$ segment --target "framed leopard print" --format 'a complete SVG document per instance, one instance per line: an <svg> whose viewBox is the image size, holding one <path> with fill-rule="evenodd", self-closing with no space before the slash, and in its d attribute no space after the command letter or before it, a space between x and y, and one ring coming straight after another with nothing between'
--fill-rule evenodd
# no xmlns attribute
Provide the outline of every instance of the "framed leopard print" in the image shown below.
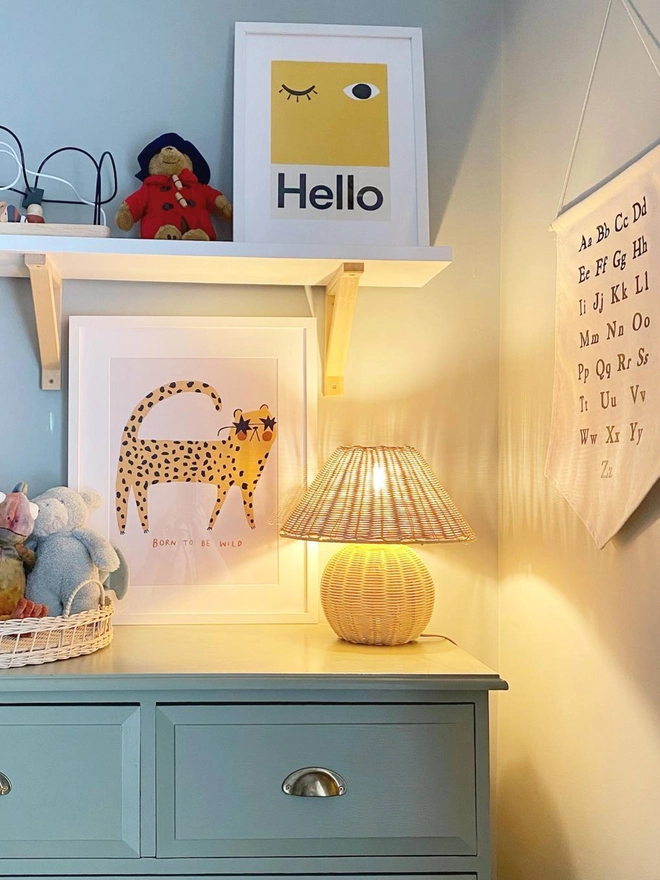
<svg viewBox="0 0 660 880"><path fill-rule="evenodd" d="M261 319L130 317L76 317L70 319L69 485L99 491L104 501L90 525L107 536L129 561L131 587L118 607L117 623L308 622L317 619L315 547L280 537L278 524L316 469L316 328L314 319Z"/></svg>

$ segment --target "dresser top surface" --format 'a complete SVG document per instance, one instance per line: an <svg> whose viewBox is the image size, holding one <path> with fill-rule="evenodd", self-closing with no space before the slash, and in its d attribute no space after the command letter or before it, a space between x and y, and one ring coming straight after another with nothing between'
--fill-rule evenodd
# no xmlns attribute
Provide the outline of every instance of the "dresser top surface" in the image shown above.
<svg viewBox="0 0 660 880"><path fill-rule="evenodd" d="M67 681L89 685L94 681L104 684L114 679L156 684L160 688L193 680L221 687L253 681L270 684L276 680L287 685L331 685L339 679L342 684L415 683L463 689L501 689L507 686L495 672L447 640L429 637L407 645L388 647L355 645L339 640L326 625L230 625L116 626L112 644L93 655L36 666L29 666L0 671L0 691L15 685L36 685L46 679L56 686Z"/></svg>

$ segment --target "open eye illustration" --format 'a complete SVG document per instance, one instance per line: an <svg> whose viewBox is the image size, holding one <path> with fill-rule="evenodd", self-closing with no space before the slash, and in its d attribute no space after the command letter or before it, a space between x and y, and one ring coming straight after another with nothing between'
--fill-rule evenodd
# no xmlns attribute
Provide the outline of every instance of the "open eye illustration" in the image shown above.
<svg viewBox="0 0 660 880"><path fill-rule="evenodd" d="M300 98L305 96L308 100L312 100L312 94L316 95L318 94L315 89L315 84L303 90L295 90L282 83L279 93L287 93L287 102L291 97L295 97L297 103L300 99Z"/></svg>
<svg viewBox="0 0 660 880"><path fill-rule="evenodd" d="M381 92L375 85L362 82L347 85L343 90L348 97L354 100L364 101L375 97Z"/></svg>

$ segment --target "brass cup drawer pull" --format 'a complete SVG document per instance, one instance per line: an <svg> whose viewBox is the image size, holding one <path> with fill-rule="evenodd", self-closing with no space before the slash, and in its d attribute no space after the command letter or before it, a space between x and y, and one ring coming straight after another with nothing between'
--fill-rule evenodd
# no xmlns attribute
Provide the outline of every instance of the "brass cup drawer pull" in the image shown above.
<svg viewBox="0 0 660 880"><path fill-rule="evenodd" d="M0 796L6 795L10 793L12 789L12 784L8 777L4 774L0 772Z"/></svg>
<svg viewBox="0 0 660 880"><path fill-rule="evenodd" d="M340 775L328 769L316 767L305 767L297 770L288 775L282 785L283 792L288 795L303 797L331 797L344 795L346 791L346 782Z"/></svg>

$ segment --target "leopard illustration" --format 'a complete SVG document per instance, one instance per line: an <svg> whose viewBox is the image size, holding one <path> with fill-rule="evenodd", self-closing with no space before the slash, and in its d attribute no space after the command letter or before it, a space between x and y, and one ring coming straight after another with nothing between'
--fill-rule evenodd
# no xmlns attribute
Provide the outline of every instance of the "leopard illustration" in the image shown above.
<svg viewBox="0 0 660 880"><path fill-rule="evenodd" d="M153 406L168 398L181 393L195 393L209 395L219 413L223 409L219 393L207 383L183 380L163 385L147 394L134 408L123 430L116 478L116 516L120 534L125 534L129 494L133 491L143 532L149 532L147 491L150 485L172 482L200 482L217 486L217 496L207 529L212 529L231 486L240 488L245 516L250 529L255 529L253 501L255 489L266 465L270 450L277 436L276 421L265 403L256 411L244 412L240 409L235 410L233 423L220 430L228 430L227 437L216 440L177 440L143 439L138 436L140 425Z"/></svg>

